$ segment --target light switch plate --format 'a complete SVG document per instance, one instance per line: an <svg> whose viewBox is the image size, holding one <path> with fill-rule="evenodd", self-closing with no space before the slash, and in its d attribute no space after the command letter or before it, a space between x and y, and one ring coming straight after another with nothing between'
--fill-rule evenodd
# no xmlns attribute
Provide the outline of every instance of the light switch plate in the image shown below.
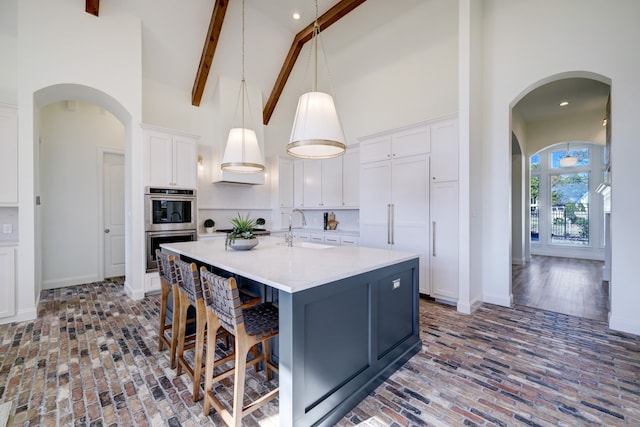
<svg viewBox="0 0 640 427"><path fill-rule="evenodd" d="M3 224L2 229L2 233L5 234L11 234L12 232L12 224Z"/></svg>

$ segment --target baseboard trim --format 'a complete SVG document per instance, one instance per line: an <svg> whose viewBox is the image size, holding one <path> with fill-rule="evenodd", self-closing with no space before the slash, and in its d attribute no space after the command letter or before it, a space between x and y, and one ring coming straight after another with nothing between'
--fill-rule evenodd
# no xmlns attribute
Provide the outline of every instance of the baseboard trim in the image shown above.
<svg viewBox="0 0 640 427"><path fill-rule="evenodd" d="M135 290L131 287L129 282L125 278L124 288L125 292L129 298L136 300L141 299L145 297L145 293L144 290Z"/></svg>
<svg viewBox="0 0 640 427"><path fill-rule="evenodd" d="M609 328L618 331L628 333L636 335L640 335L640 322L637 321L637 319L626 319L618 317L611 313L609 319Z"/></svg>
<svg viewBox="0 0 640 427"><path fill-rule="evenodd" d="M90 275L69 277L52 280L43 281L42 286L44 290L56 289L59 288L84 284L101 281L101 278L97 275L94 274Z"/></svg>

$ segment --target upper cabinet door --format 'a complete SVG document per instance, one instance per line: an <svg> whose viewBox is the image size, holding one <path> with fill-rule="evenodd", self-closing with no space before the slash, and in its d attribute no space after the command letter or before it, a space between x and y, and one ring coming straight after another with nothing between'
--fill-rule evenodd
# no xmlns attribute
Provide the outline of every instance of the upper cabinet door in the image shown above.
<svg viewBox="0 0 640 427"><path fill-rule="evenodd" d="M343 176L343 206L357 208L359 205L359 185L360 165L359 146L350 146L347 150L343 157Z"/></svg>
<svg viewBox="0 0 640 427"><path fill-rule="evenodd" d="M364 138L360 144L360 161L362 164L391 159L391 137L388 135L379 136L365 139Z"/></svg>
<svg viewBox="0 0 640 427"><path fill-rule="evenodd" d="M0 105L0 200L0 204L18 204L18 156L17 111L15 107Z"/></svg>
<svg viewBox="0 0 640 427"><path fill-rule="evenodd" d="M197 145L193 139L181 137L174 137L174 144L173 149L174 157L173 170L174 182L177 187L184 188L197 188Z"/></svg>
<svg viewBox="0 0 640 427"><path fill-rule="evenodd" d="M430 150L430 134L428 125L421 125L402 130L392 135L392 157L396 158L427 154Z"/></svg>
<svg viewBox="0 0 640 427"><path fill-rule="evenodd" d="M457 119L449 119L434 123L431 127L431 135L432 181L437 182L458 181L458 123Z"/></svg>
<svg viewBox="0 0 640 427"><path fill-rule="evenodd" d="M321 206L326 207L341 207L343 204L343 156L322 160L322 195Z"/></svg>
<svg viewBox="0 0 640 427"><path fill-rule="evenodd" d="M303 189L303 207L310 208L322 206L322 192L321 188L322 184L322 167L321 160L313 159L303 159L304 176Z"/></svg>
<svg viewBox="0 0 640 427"><path fill-rule="evenodd" d="M144 133L144 186L175 187L193 189L197 188L197 137L152 127L147 125L143 125Z"/></svg>
<svg viewBox="0 0 640 427"><path fill-rule="evenodd" d="M294 173L293 160L282 157L278 159L279 189L279 204L281 208L286 208L290 209L294 207Z"/></svg>
<svg viewBox="0 0 640 427"><path fill-rule="evenodd" d="M170 186L173 182L173 141L171 135L152 132L147 134L145 148L145 185L152 186Z"/></svg>

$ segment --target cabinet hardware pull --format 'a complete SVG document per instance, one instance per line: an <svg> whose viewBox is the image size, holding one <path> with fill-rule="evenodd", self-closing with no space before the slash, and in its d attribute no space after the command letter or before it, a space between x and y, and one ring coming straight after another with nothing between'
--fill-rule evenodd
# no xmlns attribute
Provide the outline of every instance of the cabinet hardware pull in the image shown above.
<svg viewBox="0 0 640 427"><path fill-rule="evenodd" d="M395 244L394 238L395 224L395 205L393 204L391 204L391 243L392 245Z"/></svg>
<svg viewBox="0 0 640 427"><path fill-rule="evenodd" d="M436 257L436 221L432 221L432 256L435 257Z"/></svg>
<svg viewBox="0 0 640 427"><path fill-rule="evenodd" d="M387 244L391 245L391 204L388 204L387 207Z"/></svg>

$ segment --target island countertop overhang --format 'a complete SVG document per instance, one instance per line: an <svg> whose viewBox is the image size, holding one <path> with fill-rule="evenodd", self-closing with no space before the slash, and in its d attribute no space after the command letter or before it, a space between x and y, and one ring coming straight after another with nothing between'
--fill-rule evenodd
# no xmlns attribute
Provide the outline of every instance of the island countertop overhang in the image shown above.
<svg viewBox="0 0 640 427"><path fill-rule="evenodd" d="M304 247L296 241L292 247L288 247L282 237L265 236L259 238L259 245L249 251L225 250L224 239L211 239L192 242L169 243L160 245L163 249L256 281L288 293L294 293L363 273L417 258L418 254L385 249L378 249L358 246Z"/></svg>

